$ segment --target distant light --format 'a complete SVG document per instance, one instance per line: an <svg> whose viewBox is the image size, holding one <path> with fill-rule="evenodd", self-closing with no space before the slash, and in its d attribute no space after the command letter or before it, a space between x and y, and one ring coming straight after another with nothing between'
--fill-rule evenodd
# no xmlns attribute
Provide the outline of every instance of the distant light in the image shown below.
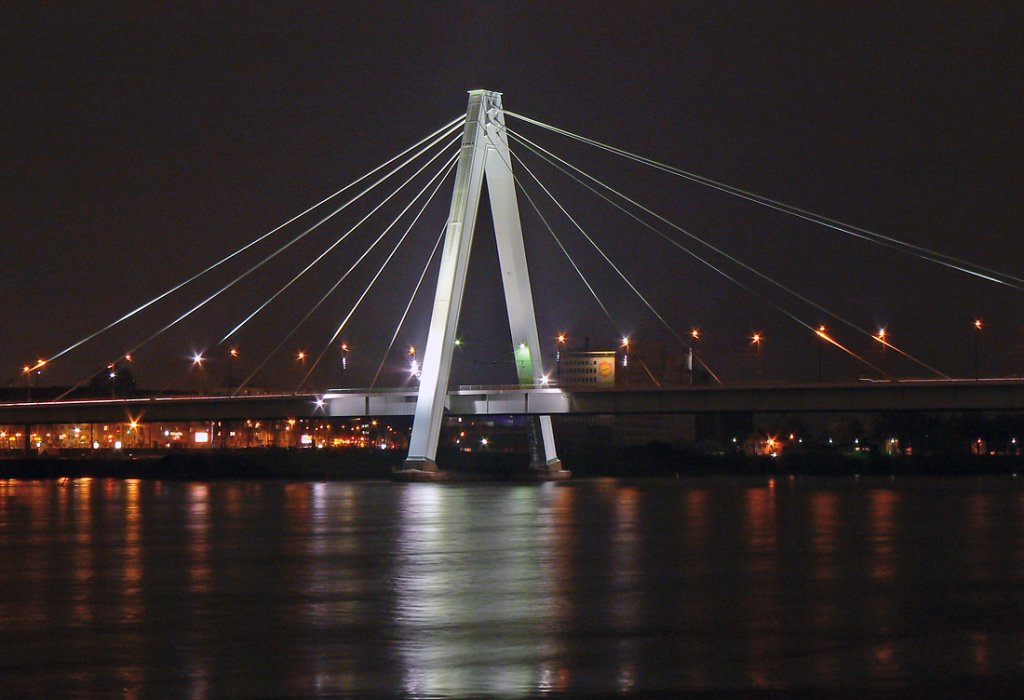
<svg viewBox="0 0 1024 700"><path fill-rule="evenodd" d="M202 444L209 443L209 433L205 431L197 431L194 435L194 441L198 444Z"/></svg>
<svg viewBox="0 0 1024 700"><path fill-rule="evenodd" d="M341 346L341 350L344 352L346 352L350 349L349 348L348 344L344 343Z"/></svg>
<svg viewBox="0 0 1024 700"><path fill-rule="evenodd" d="M197 365L201 365L205 359L201 353L195 353L192 358L193 364Z"/></svg>
<svg viewBox="0 0 1024 700"><path fill-rule="evenodd" d="M460 347L462 345L462 341L460 338L456 338L454 342L454 344L456 347Z"/></svg>
<svg viewBox="0 0 1024 700"><path fill-rule="evenodd" d="M752 343L757 344L759 344L762 339L762 336L758 333L754 333L752 337Z"/></svg>
<svg viewBox="0 0 1024 700"><path fill-rule="evenodd" d="M541 381L540 382L542 386L548 386L549 384L549 375L546 374L541 377Z"/></svg>
<svg viewBox="0 0 1024 700"><path fill-rule="evenodd" d="M416 354L416 350L415 346L410 346L409 351L408 349L408 354L413 356Z"/></svg>
<svg viewBox="0 0 1024 700"><path fill-rule="evenodd" d="M229 353L231 357L236 358L240 355L238 349L234 347L230 349Z"/></svg>
<svg viewBox="0 0 1024 700"><path fill-rule="evenodd" d="M484 437L480 439L480 443L481 445L486 447L489 443L488 438Z"/></svg>
<svg viewBox="0 0 1024 700"><path fill-rule="evenodd" d="M122 442L119 440L114 442L114 448L118 450L122 448Z"/></svg>
<svg viewBox="0 0 1024 700"><path fill-rule="evenodd" d="M131 354L130 353L126 353L123 358L127 361L132 362L133 360L133 358Z"/></svg>
<svg viewBox="0 0 1024 700"><path fill-rule="evenodd" d="M566 335L563 333L559 333L556 337L557 342L561 344L565 343L567 339Z"/></svg>
<svg viewBox="0 0 1024 700"><path fill-rule="evenodd" d="M297 360L302 361L306 360L306 353L303 351L299 351L296 356Z"/></svg>
<svg viewBox="0 0 1024 700"><path fill-rule="evenodd" d="M321 397L320 397L316 399L315 404L317 408L322 408L325 404L325 400Z"/></svg>
<svg viewBox="0 0 1024 700"><path fill-rule="evenodd" d="M698 329L693 329L690 334L694 339L699 340L700 338L700 330Z"/></svg>
<svg viewBox="0 0 1024 700"><path fill-rule="evenodd" d="M623 346L628 348L630 343L630 340L628 336L623 336L621 341L622 345Z"/></svg>
<svg viewBox="0 0 1024 700"><path fill-rule="evenodd" d="M974 322L974 326L977 330L981 330L983 326L983 323L981 319L976 319Z"/></svg>

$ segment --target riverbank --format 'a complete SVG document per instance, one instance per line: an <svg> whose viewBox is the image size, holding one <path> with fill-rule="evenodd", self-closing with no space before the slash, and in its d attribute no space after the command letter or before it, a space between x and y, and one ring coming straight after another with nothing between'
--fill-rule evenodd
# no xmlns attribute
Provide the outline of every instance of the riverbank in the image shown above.
<svg viewBox="0 0 1024 700"><path fill-rule="evenodd" d="M341 480L390 479L393 471L403 466L404 452L363 449L319 450L271 449L185 451L162 455L64 458L41 456L0 460L0 478L33 479L92 477L201 480L240 479ZM1013 474L1024 472L1024 459L1020 456L981 456L969 454L890 455L874 453L810 452L776 457L754 457L741 454L705 454L672 448L666 445L652 444L644 447L612 450L570 449L561 455L564 467L575 476L658 477L721 475L746 476L784 474L823 476L913 474L954 475ZM465 477L457 480L514 480L527 473L525 454L470 454L453 452L439 454L438 462L446 472Z"/></svg>

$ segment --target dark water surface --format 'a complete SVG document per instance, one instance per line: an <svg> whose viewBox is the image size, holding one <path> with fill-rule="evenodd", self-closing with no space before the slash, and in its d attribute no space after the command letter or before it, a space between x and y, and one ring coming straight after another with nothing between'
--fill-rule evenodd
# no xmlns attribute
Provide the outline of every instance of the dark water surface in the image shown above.
<svg viewBox="0 0 1024 700"><path fill-rule="evenodd" d="M1003 689L1024 688L1024 478L757 479L599 480L539 485L234 482L205 483L78 479L65 482L0 481L0 693L12 697L278 697L373 693L418 695L534 695L548 693L788 690L968 688L995 683Z"/></svg>

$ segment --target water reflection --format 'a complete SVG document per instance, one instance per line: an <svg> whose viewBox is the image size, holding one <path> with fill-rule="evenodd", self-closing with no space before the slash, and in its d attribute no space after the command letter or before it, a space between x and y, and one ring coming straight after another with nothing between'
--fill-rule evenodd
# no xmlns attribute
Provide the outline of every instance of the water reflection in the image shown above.
<svg viewBox="0 0 1024 700"><path fill-rule="evenodd" d="M6 692L14 696L99 695L175 697L382 694L519 696L548 693L719 691L760 688L838 688L852 685L908 686L984 676L1020 678L1024 667L1024 488L1013 480L762 480L584 481L558 485L426 485L246 482L188 483L78 479L65 483L0 481L0 636Z"/></svg>
<svg viewBox="0 0 1024 700"><path fill-rule="evenodd" d="M537 523L550 506L552 489L527 486L485 490L412 483L402 488L398 513L399 531L394 569L395 621L399 638L397 649L402 665L402 690L411 694L494 693L536 689L544 647L542 637L544 619L550 617L554 607L548 575L551 553L540 550Z"/></svg>

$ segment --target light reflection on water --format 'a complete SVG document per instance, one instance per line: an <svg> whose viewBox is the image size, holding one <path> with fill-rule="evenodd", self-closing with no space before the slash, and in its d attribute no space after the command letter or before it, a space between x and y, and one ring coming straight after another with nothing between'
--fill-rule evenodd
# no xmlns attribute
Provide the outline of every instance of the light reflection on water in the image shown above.
<svg viewBox="0 0 1024 700"><path fill-rule="evenodd" d="M0 481L0 662L5 694L144 697L319 695L377 692L418 696L701 690L931 686L986 676L1024 683L1024 487L1013 479L778 479L596 480L544 485L228 482L202 483L78 479L66 482Z"/></svg>

